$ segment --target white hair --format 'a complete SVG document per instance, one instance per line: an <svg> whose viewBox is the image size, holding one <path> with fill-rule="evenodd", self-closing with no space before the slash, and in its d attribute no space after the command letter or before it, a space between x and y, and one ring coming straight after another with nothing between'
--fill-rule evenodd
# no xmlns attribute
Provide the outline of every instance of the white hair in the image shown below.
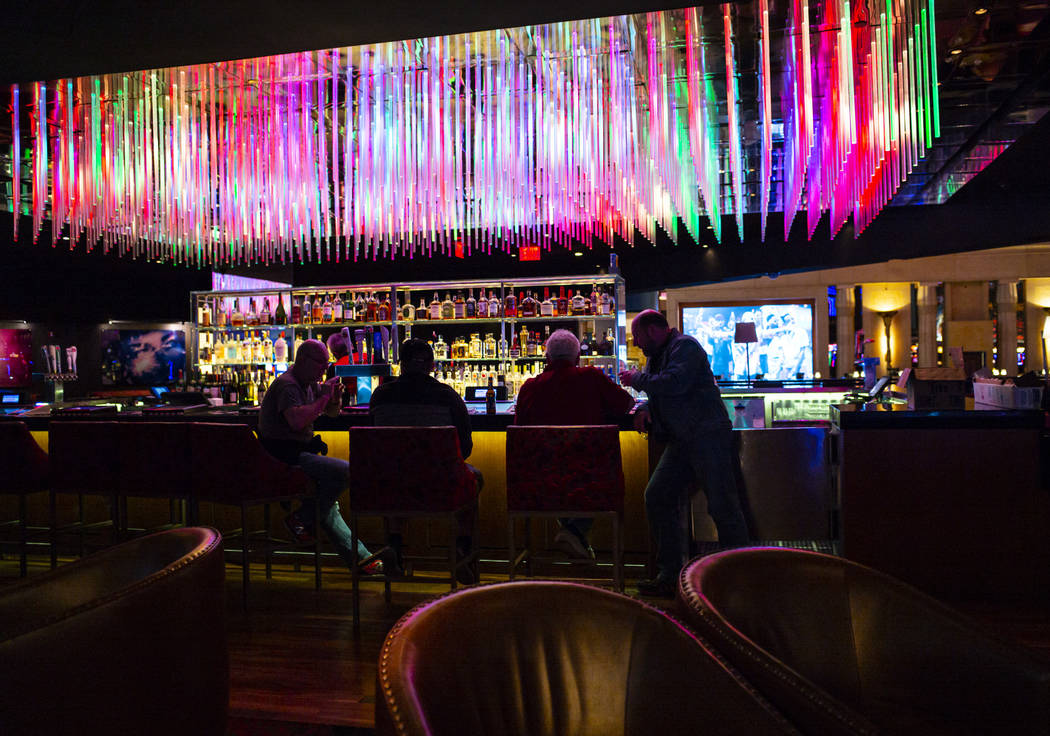
<svg viewBox="0 0 1050 736"><path fill-rule="evenodd" d="M548 360L566 360L570 362L575 362L579 356L580 352L580 344L578 338L570 331L563 329L559 329L550 335L546 342L546 356Z"/></svg>

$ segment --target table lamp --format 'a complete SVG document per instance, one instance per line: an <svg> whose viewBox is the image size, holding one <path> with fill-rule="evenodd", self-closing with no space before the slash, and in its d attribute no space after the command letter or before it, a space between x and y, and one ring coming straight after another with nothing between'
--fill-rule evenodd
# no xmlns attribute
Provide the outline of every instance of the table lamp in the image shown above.
<svg viewBox="0 0 1050 736"><path fill-rule="evenodd" d="M748 385L751 386L751 378L749 362L749 352L750 344L758 342L756 324L753 322L738 322L735 326L734 344L746 344L746 365Z"/></svg>

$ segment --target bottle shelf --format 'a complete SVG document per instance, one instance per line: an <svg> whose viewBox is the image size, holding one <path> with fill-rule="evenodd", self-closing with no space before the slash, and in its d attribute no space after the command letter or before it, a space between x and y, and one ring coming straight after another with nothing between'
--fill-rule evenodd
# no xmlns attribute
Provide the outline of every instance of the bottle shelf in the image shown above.
<svg viewBox="0 0 1050 736"><path fill-rule="evenodd" d="M267 366L287 364L288 361L281 362L273 361L226 361L222 362L197 362L200 367L218 368L256 366Z"/></svg>
<svg viewBox="0 0 1050 736"><path fill-rule="evenodd" d="M457 363L461 362L482 363L496 363L507 362L514 359L508 358L450 358L435 358L435 364L440 363Z"/></svg>
<svg viewBox="0 0 1050 736"><path fill-rule="evenodd" d="M509 317L505 320L510 323L521 322L542 322L565 323L575 323L581 321L595 321L602 320L615 321L615 315L577 315L579 316L538 317Z"/></svg>

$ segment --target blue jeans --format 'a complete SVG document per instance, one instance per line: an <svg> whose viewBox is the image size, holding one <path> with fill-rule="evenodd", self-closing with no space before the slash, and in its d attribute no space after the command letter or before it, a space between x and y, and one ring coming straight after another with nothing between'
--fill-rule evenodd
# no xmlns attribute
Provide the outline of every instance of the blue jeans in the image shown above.
<svg viewBox="0 0 1050 736"><path fill-rule="evenodd" d="M701 482L708 504L708 511L716 526L720 544L724 547L746 546L750 541L736 486L731 429L698 432L687 440L672 440L665 449L648 483L645 493L645 502L652 537L657 547L657 562L660 579L675 581L686 560L687 550L682 549L682 501L691 496L696 480Z"/></svg>
<svg viewBox="0 0 1050 736"><path fill-rule="evenodd" d="M298 466L316 482L316 497L304 500L299 513L306 523L310 523L314 517L314 503L320 503L320 524L339 555L350 566L370 555L364 544L358 539L356 556L352 550L352 533L340 513L338 498L348 486L349 478L349 464L344 460L303 452L298 456Z"/></svg>

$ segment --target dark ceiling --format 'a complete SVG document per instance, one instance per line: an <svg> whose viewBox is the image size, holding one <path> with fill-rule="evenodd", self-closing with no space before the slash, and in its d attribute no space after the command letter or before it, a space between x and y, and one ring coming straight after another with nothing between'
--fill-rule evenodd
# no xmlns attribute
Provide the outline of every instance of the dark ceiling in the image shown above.
<svg viewBox="0 0 1050 736"><path fill-rule="evenodd" d="M1013 0L986 3L990 12L976 15L977 0L944 0L937 3L942 32L942 110L958 127L945 126L952 143L932 155L896 203L913 206L887 208L858 239L848 227L831 240L826 217L811 242L796 228L786 237L774 226L764 244L757 239L757 218L747 216L744 243L734 241L707 248L686 239L677 247L666 238L655 244L616 247L629 287L639 290L694 283L1050 240L1050 122L1042 116L1050 104L1050 29L1045 2ZM21 0L5 3L0 37L0 75L6 83L231 59L413 37L667 8L666 1L486 3L425 3L396 0L380 3L306 0L302 2L169 0L144 4L113 0L92 2ZM170 272L171 268L139 263L111 269L112 256L51 250L47 234L33 247L26 217L21 223L22 243L11 244L11 214L0 214L0 289L19 302L50 294L56 284L84 273L84 282L105 283L131 301L131 291ZM523 264L504 254L457 259L296 266L279 274L300 284L349 283L386 279L415 280L488 276L594 272L608 264L609 249L598 244L579 258L567 252L546 254L539 264ZM179 289L199 288L203 275L181 268L170 301L182 312ZM947 186L956 193L944 204L916 206L937 186ZM71 299L69 309L92 309L90 300L59 288L55 299ZM994 160L985 155L990 148L1010 146ZM6 143L4 132L9 123L0 122L0 143Z"/></svg>

